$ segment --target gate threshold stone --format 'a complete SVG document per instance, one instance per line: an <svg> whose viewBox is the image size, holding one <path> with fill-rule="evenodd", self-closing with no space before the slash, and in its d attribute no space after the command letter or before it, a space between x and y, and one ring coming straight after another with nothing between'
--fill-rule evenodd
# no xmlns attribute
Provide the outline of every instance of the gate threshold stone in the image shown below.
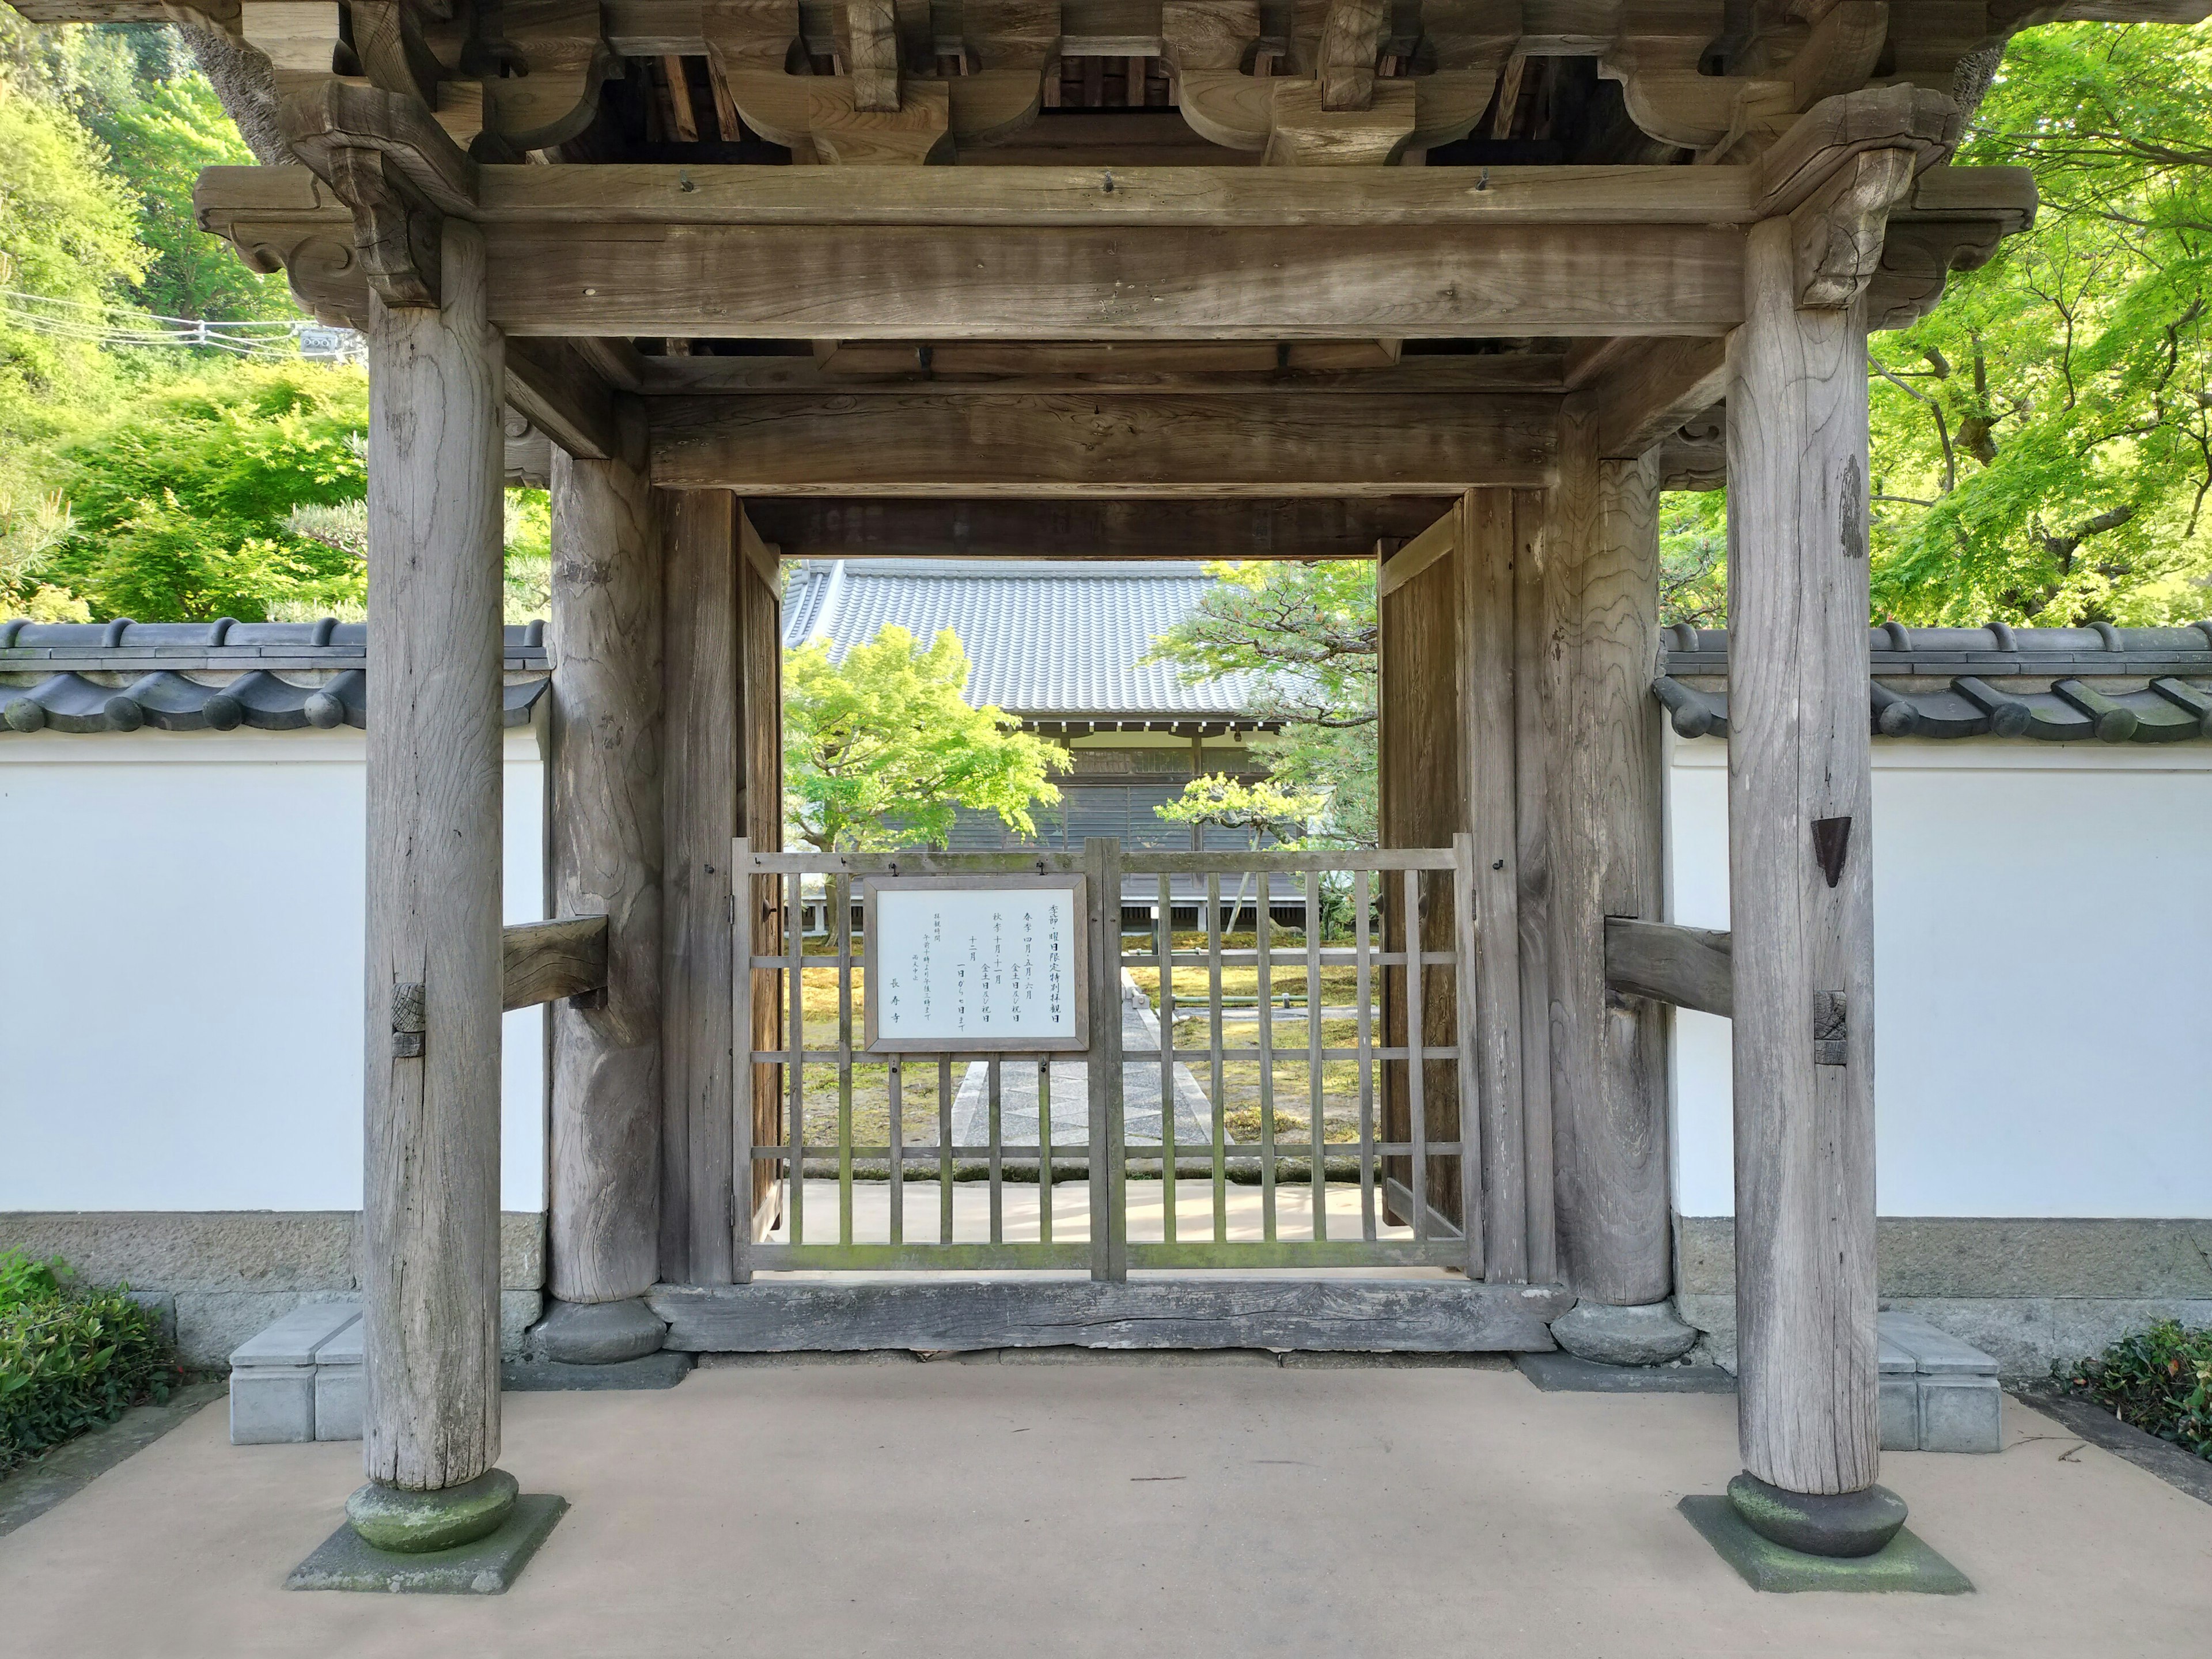
<svg viewBox="0 0 2212 1659"><path fill-rule="evenodd" d="M650 1306L669 1325L668 1348L698 1352L774 1352L897 1349L933 1352L1071 1346L1133 1349L1260 1348L1343 1352L1529 1352L1552 1348L1547 1322L1572 1304L1572 1293L1563 1288L1431 1279L1258 1279L1212 1275L1192 1281L984 1280L932 1283L804 1281L717 1286L658 1285L647 1295Z"/></svg>
<svg viewBox="0 0 2212 1659"><path fill-rule="evenodd" d="M362 1539L349 1522L344 1523L292 1571L284 1588L292 1590L337 1590L426 1594L501 1594L507 1590L567 1510L567 1500L552 1494L524 1494L516 1498L510 1517L489 1535L448 1550L407 1554L376 1548Z"/></svg>
<svg viewBox="0 0 2212 1659"><path fill-rule="evenodd" d="M1789 1549L1760 1535L1741 1519L1727 1496L1692 1494L1680 1499L1679 1510L1753 1589L1777 1594L1808 1591L1878 1592L1955 1595L1972 1592L1974 1587L1966 1576L1909 1529L1901 1528L1884 1547L1872 1555L1856 1558L1821 1557Z"/></svg>

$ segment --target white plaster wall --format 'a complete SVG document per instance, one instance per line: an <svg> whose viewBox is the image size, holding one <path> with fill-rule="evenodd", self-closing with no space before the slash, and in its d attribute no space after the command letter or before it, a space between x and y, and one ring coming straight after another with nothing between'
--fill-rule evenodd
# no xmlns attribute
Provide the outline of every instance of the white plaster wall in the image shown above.
<svg viewBox="0 0 2212 1659"><path fill-rule="evenodd" d="M2212 749L2198 744L2162 746L1877 740L1874 747L1878 1209L1897 1216L2212 1218L2212 1028L2203 962L2212 939ZM1680 1012L1673 1052L1674 1192L1679 1213L1707 1217L1733 1213L1729 1023L1711 1016ZM1669 919L1693 927L1728 927L1725 744L1669 735L1668 873Z"/></svg>
<svg viewBox="0 0 2212 1659"><path fill-rule="evenodd" d="M340 732L11 735L0 741L0 1210L337 1210L359 1208L362 1192L362 998L365 814L362 732ZM543 1010L506 1015L502 1057L501 1206L525 1212L544 1208ZM534 732L518 727L505 739L505 916L511 921L543 916L543 766Z"/></svg>

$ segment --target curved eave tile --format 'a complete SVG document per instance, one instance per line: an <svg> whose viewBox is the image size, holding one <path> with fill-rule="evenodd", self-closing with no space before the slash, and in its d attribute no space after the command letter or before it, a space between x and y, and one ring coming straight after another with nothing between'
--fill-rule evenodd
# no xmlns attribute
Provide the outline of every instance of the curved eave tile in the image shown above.
<svg viewBox="0 0 2212 1659"><path fill-rule="evenodd" d="M53 674L30 689L0 688L0 731L21 733L45 731L73 733L133 731L146 728L168 732L325 729L345 726L365 730L368 721L367 680L363 671L351 668L312 687L294 684L258 669L219 684L206 684L166 670L143 675L123 689L102 685L73 672ZM502 726L526 726L550 681L540 676L502 687Z"/></svg>
<svg viewBox="0 0 2212 1659"><path fill-rule="evenodd" d="M2212 694L2178 679L2165 677L2139 689L2121 690L2075 679L2060 679L2047 691L2013 691L1976 676L1962 675L1944 690L1902 691L1876 678L1869 681L1870 730L1875 736L1950 739L1991 735L2055 743L2086 742L2160 744L2212 737ZM1728 735L1728 694L1705 690L1664 674L1653 681L1652 692L1667 711L1674 731L1683 738Z"/></svg>

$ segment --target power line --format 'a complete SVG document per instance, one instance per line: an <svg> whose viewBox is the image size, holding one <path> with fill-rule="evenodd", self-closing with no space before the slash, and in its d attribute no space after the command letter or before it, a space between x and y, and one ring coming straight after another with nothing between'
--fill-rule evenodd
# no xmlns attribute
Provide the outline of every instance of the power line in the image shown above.
<svg viewBox="0 0 2212 1659"><path fill-rule="evenodd" d="M290 359L296 356L320 361L357 361L364 355L362 337L353 330L327 327L305 319L228 320L173 317L115 306L0 289L0 314L18 326L47 337L95 344L106 349L214 349L247 357Z"/></svg>

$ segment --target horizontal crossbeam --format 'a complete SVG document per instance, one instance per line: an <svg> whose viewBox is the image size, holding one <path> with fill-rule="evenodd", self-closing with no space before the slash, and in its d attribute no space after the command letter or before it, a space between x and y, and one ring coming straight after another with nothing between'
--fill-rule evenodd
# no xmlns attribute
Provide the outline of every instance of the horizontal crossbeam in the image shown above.
<svg viewBox="0 0 2212 1659"><path fill-rule="evenodd" d="M896 556L1036 559L1047 549L1054 560L1175 557L1184 560L1344 559L1373 557L1378 540L1415 537L1449 505L1446 498L1382 496L1363 500L1256 499L1224 501L1133 501L1067 500L1035 502L817 497L750 501L747 510L763 537L790 558Z"/></svg>
<svg viewBox="0 0 2212 1659"><path fill-rule="evenodd" d="M1727 1018L1733 1011L1731 933L1612 916L1606 921L1605 966L1607 986L1626 995L1645 997Z"/></svg>
<svg viewBox="0 0 2212 1659"><path fill-rule="evenodd" d="M989 397L917 392L906 396L851 398L764 396L653 401L652 477L665 488L730 488L744 495L1332 496L1444 495L1476 484L1542 487L1553 481L1557 399L1533 395L1437 399L1366 393L1203 396Z"/></svg>
<svg viewBox="0 0 2212 1659"><path fill-rule="evenodd" d="M669 1322L668 1347L696 1352L910 1350L940 1352L1070 1345L1121 1349L1238 1347L1375 1352L1542 1352L1554 1347L1547 1326L1575 1300L1565 1288L1451 1281L1246 1281L1182 1282L756 1283L730 1287L658 1286L647 1297L654 1313ZM1130 1262L1139 1265L1142 1246L1132 1244Z"/></svg>
<svg viewBox="0 0 2212 1659"><path fill-rule="evenodd" d="M508 925L502 929L502 1008L509 1011L604 989L608 979L608 921L605 915Z"/></svg>

